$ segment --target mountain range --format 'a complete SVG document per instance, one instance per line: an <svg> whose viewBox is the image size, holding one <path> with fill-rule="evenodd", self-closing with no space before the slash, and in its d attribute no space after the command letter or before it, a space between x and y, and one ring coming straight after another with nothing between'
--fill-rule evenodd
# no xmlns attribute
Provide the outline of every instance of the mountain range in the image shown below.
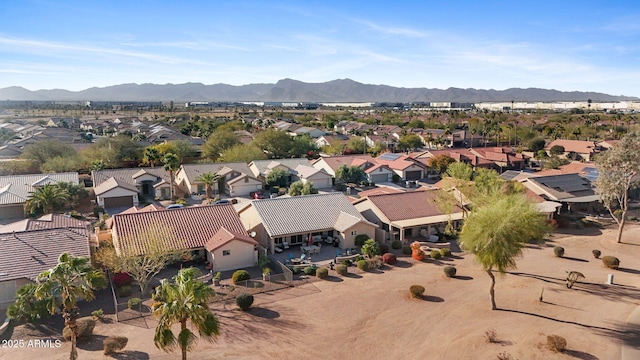
<svg viewBox="0 0 640 360"><path fill-rule="evenodd" d="M0 100L46 101L189 101L254 101L277 102L434 102L440 101L455 102L561 101L609 101L640 100L638 97L616 96L594 92L567 92L536 88L512 88L504 90L493 90L450 88L446 89L410 88L365 84L348 79L341 79L320 83L307 83L291 79L283 79L274 84L253 84L237 86L222 84L207 85L200 83L168 84L124 84L98 88L94 87L80 91L73 91L58 89L31 91L21 87L14 86L0 89Z"/></svg>

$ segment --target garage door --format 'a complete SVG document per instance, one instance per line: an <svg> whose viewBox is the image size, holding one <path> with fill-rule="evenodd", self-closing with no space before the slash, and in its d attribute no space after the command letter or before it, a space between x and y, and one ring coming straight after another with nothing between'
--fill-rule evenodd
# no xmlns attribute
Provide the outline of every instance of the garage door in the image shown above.
<svg viewBox="0 0 640 360"><path fill-rule="evenodd" d="M371 176L371 181L375 183L389 182L388 181L388 174L375 174Z"/></svg>
<svg viewBox="0 0 640 360"><path fill-rule="evenodd" d="M406 180L417 180L421 178L421 171L410 171L406 172Z"/></svg>
<svg viewBox="0 0 640 360"><path fill-rule="evenodd" d="M133 200L132 196L122 196L124 197L120 197L106 198L104 200L104 207L106 208L121 207L132 207L133 205Z"/></svg>
<svg viewBox="0 0 640 360"><path fill-rule="evenodd" d="M17 205L0 206L0 219L20 219L24 218L24 208L22 204Z"/></svg>

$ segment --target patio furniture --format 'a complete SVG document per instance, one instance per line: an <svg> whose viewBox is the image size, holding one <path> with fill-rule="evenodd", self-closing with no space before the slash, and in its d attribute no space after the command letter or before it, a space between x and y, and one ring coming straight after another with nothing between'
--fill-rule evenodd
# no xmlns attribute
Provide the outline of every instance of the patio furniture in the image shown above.
<svg viewBox="0 0 640 360"><path fill-rule="evenodd" d="M289 245L288 242L284 241L283 244L284 249L289 249Z"/></svg>
<svg viewBox="0 0 640 360"><path fill-rule="evenodd" d="M278 246L277 246L274 248L275 252L280 253L284 250Z"/></svg>
<svg viewBox="0 0 640 360"><path fill-rule="evenodd" d="M325 243L330 245L333 244L334 241L332 237L328 236L328 237L324 239L324 241Z"/></svg>
<svg viewBox="0 0 640 360"><path fill-rule="evenodd" d="M291 254L288 254L288 258L289 260L293 260L294 258L293 254L289 253Z"/></svg>
<svg viewBox="0 0 640 360"><path fill-rule="evenodd" d="M303 261L305 260L306 256L307 255L303 253L300 257L300 260Z"/></svg>

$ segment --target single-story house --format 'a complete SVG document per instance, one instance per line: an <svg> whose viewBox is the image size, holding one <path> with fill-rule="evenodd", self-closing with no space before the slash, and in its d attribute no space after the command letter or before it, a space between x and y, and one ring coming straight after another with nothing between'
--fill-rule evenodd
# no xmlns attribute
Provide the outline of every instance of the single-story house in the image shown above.
<svg viewBox="0 0 640 360"><path fill-rule="evenodd" d="M92 171L92 177L94 190L97 200L97 204L105 208L128 208L133 206L137 206L139 202L138 195L147 196L154 198L165 199L169 199L171 195L170 192L170 174L162 168L154 167L110 169L96 171Z"/></svg>
<svg viewBox="0 0 640 360"><path fill-rule="evenodd" d="M459 228L464 213L461 207L453 204L450 212L443 211L437 202L439 192L444 190L435 189L426 191L419 191L373 195L355 201L353 205L365 218L371 222L379 225L381 229L387 232L387 239L405 241L410 238L423 237L427 238L431 235L444 232L446 226L450 221L455 228Z"/></svg>
<svg viewBox="0 0 640 360"><path fill-rule="evenodd" d="M327 189L332 187L333 183L332 176L323 169L319 169L312 166L298 165L294 170L296 176L304 183L310 182L316 189Z"/></svg>
<svg viewBox="0 0 640 360"><path fill-rule="evenodd" d="M385 165L388 167L403 180L418 180L425 177L425 170L427 167L423 164L415 160L404 154L398 153L385 153L374 159L377 164Z"/></svg>
<svg viewBox="0 0 640 360"><path fill-rule="evenodd" d="M355 247L355 237L359 234L366 234L371 238L375 238L376 225L368 221L363 217L342 193L331 193L302 196L288 197L280 197L272 199L253 200L239 209L238 213L243 224L248 230L256 233L255 239L274 254L276 246L304 244L310 236L317 236L337 238L342 249Z"/></svg>
<svg viewBox="0 0 640 360"><path fill-rule="evenodd" d="M312 162L315 168L322 169L335 178L335 173L342 165L349 166L356 166L365 169L372 167L376 164L374 158L369 155L340 155L336 156L331 156L321 157Z"/></svg>
<svg viewBox="0 0 640 360"><path fill-rule="evenodd" d="M39 273L54 267L57 263L60 254L67 252L75 256L90 257L89 241L87 231L80 231L76 229L64 228L54 228L32 229L25 231L13 231L9 233L0 233L0 245L5 250L0 252L0 309L5 309L14 301L16 292L20 287L36 280Z"/></svg>
<svg viewBox="0 0 640 360"><path fill-rule="evenodd" d="M249 165L254 177L264 180L268 174L272 169L279 168L289 173L288 183L297 181L299 179L295 170L299 165L308 166L312 166L311 162L305 158L292 158L290 159L257 160L252 161Z"/></svg>
<svg viewBox="0 0 640 360"><path fill-rule="evenodd" d="M563 204L567 210L582 210L591 212L595 211L601 207L599 201L600 197L595 193L595 189L590 180L575 173L561 174L557 175L529 177L520 181L523 185L537 195L541 196L543 199Z"/></svg>
<svg viewBox="0 0 640 360"><path fill-rule="evenodd" d="M206 173L218 174L221 178L219 181L211 186L211 194L217 194L222 193L232 196L246 196L253 192L263 189L264 183L254 176L251 170L247 164L243 162L236 162L232 163L219 163L197 164L183 164L176 174L175 181L185 192L192 194L205 195L205 184L196 179Z"/></svg>
<svg viewBox="0 0 640 360"><path fill-rule="evenodd" d="M75 184L79 184L79 177L77 172L68 172L64 173L38 174L22 175L0 176L0 221L5 221L11 219L19 219L25 217L25 213L24 206L31 193L33 193L37 188L45 185L65 182Z"/></svg>
<svg viewBox="0 0 640 360"><path fill-rule="evenodd" d="M555 146L561 146L565 151L560 155L564 157L572 158L576 155L580 155L580 158L573 158L576 160L593 161L593 156L602 151L605 148L600 147L597 142L591 141L561 139L557 139L546 145L544 149L550 154L550 150Z"/></svg>
<svg viewBox="0 0 640 360"><path fill-rule="evenodd" d="M375 165L370 167L365 170L365 172L367 177L367 181L374 183L380 183L391 182L393 178L394 171L387 166L380 164Z"/></svg>
<svg viewBox="0 0 640 360"><path fill-rule="evenodd" d="M163 246L172 250L191 250L195 257L205 257L212 265L213 271L224 271L253 266L258 258L258 243L248 235L232 204L219 204L206 206L188 207L163 211L152 211L113 215L111 228L113 243L117 254L125 253L138 255L143 254L148 247L150 241L161 241Z"/></svg>

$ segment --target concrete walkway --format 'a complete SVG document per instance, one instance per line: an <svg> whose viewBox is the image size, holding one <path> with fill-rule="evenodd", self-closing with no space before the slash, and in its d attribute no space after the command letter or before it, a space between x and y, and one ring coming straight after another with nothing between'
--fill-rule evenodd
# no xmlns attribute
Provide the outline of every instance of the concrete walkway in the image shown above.
<svg viewBox="0 0 640 360"><path fill-rule="evenodd" d="M622 347L621 356L621 360L636 360L640 359L640 343L629 343L632 341L624 341ZM640 328L640 305L634 309L634 310L630 315L627 320L627 331L635 331ZM640 333L633 338L640 339Z"/></svg>

